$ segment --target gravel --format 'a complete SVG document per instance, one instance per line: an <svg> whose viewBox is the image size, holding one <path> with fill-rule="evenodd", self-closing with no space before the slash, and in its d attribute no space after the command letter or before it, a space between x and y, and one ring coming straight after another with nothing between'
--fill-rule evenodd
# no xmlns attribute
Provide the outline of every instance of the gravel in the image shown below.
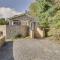
<svg viewBox="0 0 60 60"><path fill-rule="evenodd" d="M60 46L56 44L55 44L47 39L43 39L39 40L35 39L19 39L15 41L13 45L13 52L14 60L60 60Z"/></svg>

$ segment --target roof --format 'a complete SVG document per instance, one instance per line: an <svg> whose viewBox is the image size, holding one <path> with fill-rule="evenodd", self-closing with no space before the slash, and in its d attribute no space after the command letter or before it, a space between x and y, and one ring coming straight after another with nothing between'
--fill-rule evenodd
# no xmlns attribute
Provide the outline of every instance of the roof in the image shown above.
<svg viewBox="0 0 60 60"><path fill-rule="evenodd" d="M24 13L23 14L12 16L14 17L7 18L10 20L11 20L21 17L26 16L30 18L30 19L28 20L37 22L38 21L36 17L32 17L31 15Z"/></svg>
<svg viewBox="0 0 60 60"><path fill-rule="evenodd" d="M20 14L18 15L14 15L13 17L7 18L11 20L16 18L26 15L24 14Z"/></svg>

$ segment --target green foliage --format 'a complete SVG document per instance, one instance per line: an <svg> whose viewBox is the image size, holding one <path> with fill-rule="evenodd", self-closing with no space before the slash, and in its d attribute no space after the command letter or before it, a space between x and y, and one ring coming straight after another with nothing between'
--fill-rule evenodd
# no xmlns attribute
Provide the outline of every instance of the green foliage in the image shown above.
<svg viewBox="0 0 60 60"><path fill-rule="evenodd" d="M0 21L0 25L8 25L9 24L7 20L6 22L4 18L1 18Z"/></svg>
<svg viewBox="0 0 60 60"><path fill-rule="evenodd" d="M39 22L41 26L45 27L45 28L49 27L56 28L60 28L60 3L59 2L60 0L36 0L36 2L32 3L30 7L30 9L31 7L30 12L34 13L36 13L36 17L38 17L38 18L40 22ZM35 11L33 12L33 10L37 10ZM32 7L33 5L33 9Z"/></svg>
<svg viewBox="0 0 60 60"><path fill-rule="evenodd" d="M53 37L55 41L56 40L57 42L57 40L60 41L60 32L56 31Z"/></svg>
<svg viewBox="0 0 60 60"><path fill-rule="evenodd" d="M47 11L48 11L51 6L51 4L45 0L38 0L30 6L30 11L34 13L36 13L36 15L39 19L40 22L39 22L41 26L46 27L48 27L49 26L48 21L48 17L49 15ZM33 10L37 10L35 11L33 12ZM35 7L34 5L35 3ZM32 7L33 5L33 9ZM32 8L32 9L31 10L31 8Z"/></svg>
<svg viewBox="0 0 60 60"><path fill-rule="evenodd" d="M17 38L21 38L22 37L21 34L18 34L14 37Z"/></svg>
<svg viewBox="0 0 60 60"><path fill-rule="evenodd" d="M30 12L32 12L31 14L32 15L32 13L35 13L36 15L35 15L38 18L40 26L44 27L46 29L46 28L51 28L51 29L54 29L55 28L55 29L60 29L60 0L36 0L37 1L31 4L31 6L30 6L31 9L30 9ZM57 40L60 40L60 32L59 32L59 34L55 34L54 36L57 38ZM51 32L52 34L51 35L53 35L55 33L56 33L55 30L53 30L53 32ZM37 10L33 12L33 10ZM33 6L33 8L31 8ZM34 4L35 4L35 7ZM34 16L34 15L33 15ZM50 30L49 31L50 31ZM60 30L59 30L60 31ZM47 32L47 31L46 32ZM57 31L58 32L58 31ZM58 37L58 38L57 37Z"/></svg>
<svg viewBox="0 0 60 60"><path fill-rule="evenodd" d="M37 13L38 9L37 11L38 7L37 3L32 3L29 8L30 10L30 15L35 16L37 16Z"/></svg>

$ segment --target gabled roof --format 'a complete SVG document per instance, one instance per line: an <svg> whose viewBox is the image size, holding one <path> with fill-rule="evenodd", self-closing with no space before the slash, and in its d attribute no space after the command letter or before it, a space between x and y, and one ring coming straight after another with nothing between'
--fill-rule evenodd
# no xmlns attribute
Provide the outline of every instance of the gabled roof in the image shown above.
<svg viewBox="0 0 60 60"><path fill-rule="evenodd" d="M19 15L14 15L13 17L7 18L11 20L17 18L25 15L26 14L21 14Z"/></svg>
<svg viewBox="0 0 60 60"><path fill-rule="evenodd" d="M24 13L22 14L13 16L13 17L8 18L9 20L13 20L20 17L26 16L30 18L30 19L28 20L37 22L37 19L36 18L31 16L31 15Z"/></svg>

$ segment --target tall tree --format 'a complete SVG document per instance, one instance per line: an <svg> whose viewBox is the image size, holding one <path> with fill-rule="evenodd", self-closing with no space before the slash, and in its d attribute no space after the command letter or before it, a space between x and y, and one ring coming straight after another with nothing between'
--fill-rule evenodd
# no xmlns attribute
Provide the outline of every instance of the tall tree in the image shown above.
<svg viewBox="0 0 60 60"><path fill-rule="evenodd" d="M36 2L34 3L32 3L29 8L31 16L32 15L33 16L37 16L37 10L38 12L37 8L38 10L38 6Z"/></svg>
<svg viewBox="0 0 60 60"><path fill-rule="evenodd" d="M59 3L60 3L60 0L36 0L37 1L31 4L31 6L30 6L30 12L32 12L31 15L33 14L33 16L37 16L40 22L40 25L44 27L48 27L48 26L51 27L51 26L56 27L56 26L53 26L55 23L56 22L55 16L56 16L56 14L58 14L57 11L60 11L60 4ZM60 19L58 20L60 22ZM57 25L59 25L58 23ZM34 14L36 14L34 15ZM57 18L57 17L56 17Z"/></svg>
<svg viewBox="0 0 60 60"><path fill-rule="evenodd" d="M32 15L32 13L36 13L36 15L35 16L37 16L38 18L40 26L44 27L46 29L46 28L57 28L60 29L60 0L36 0L37 1L31 4L31 6L30 6L30 12L32 12L31 14ZM34 4L35 4L35 7ZM33 6L33 9L32 6ZM35 10L37 10L35 11ZM32 9L31 8L32 8ZM34 11L34 12L33 12ZM34 15L33 15L34 16ZM52 32L53 33L53 32Z"/></svg>

